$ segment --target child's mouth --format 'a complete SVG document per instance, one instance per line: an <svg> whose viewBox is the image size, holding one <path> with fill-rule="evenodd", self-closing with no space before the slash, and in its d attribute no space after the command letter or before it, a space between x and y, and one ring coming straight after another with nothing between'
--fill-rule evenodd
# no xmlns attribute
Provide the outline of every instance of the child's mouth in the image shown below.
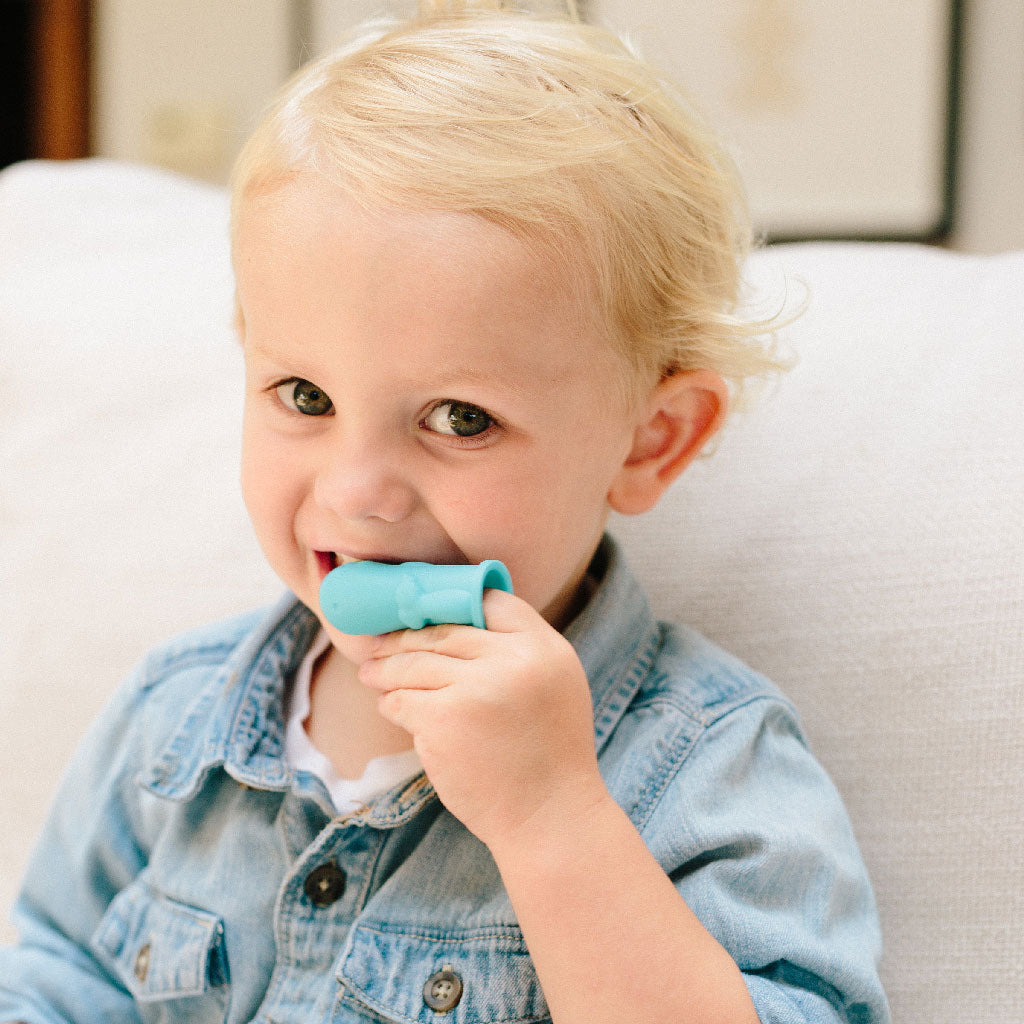
<svg viewBox="0 0 1024 1024"><path fill-rule="evenodd" d="M333 552L317 550L315 553L320 577L323 578L339 564L338 556Z"/></svg>
<svg viewBox="0 0 1024 1024"><path fill-rule="evenodd" d="M315 554L321 579L338 566L364 560L359 558L343 554L339 556L336 552L316 550ZM388 558L381 556L376 556L369 560L384 562L391 564L399 564L403 559Z"/></svg>

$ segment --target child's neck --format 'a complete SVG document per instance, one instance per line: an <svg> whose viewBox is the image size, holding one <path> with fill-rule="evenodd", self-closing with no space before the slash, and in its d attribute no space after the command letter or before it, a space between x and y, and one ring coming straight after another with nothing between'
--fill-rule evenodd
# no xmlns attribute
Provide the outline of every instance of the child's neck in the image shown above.
<svg viewBox="0 0 1024 1024"><path fill-rule="evenodd" d="M413 745L411 736L382 717L377 710L378 693L366 687L357 678L355 665L347 660L334 647L329 647L313 668L310 691L310 713L304 724L310 741L328 758L340 778L359 779L370 760L376 757L411 750Z"/></svg>

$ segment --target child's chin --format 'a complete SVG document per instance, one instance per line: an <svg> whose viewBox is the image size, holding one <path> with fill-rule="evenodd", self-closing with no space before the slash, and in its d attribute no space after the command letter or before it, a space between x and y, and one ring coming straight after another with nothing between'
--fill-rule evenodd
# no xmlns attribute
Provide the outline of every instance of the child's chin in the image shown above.
<svg viewBox="0 0 1024 1024"><path fill-rule="evenodd" d="M342 633L328 624L326 630L333 646L344 658L358 666L370 657L376 637L372 636L356 635Z"/></svg>

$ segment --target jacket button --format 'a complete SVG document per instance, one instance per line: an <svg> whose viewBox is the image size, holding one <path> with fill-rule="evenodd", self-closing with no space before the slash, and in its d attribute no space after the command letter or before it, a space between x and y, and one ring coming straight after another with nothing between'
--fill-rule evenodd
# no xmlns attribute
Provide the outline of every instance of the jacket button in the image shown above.
<svg viewBox="0 0 1024 1024"><path fill-rule="evenodd" d="M344 872L333 860L318 866L305 878L304 887L305 894L316 907L323 908L329 906L338 900L342 895L345 889L346 879Z"/></svg>
<svg viewBox="0 0 1024 1024"><path fill-rule="evenodd" d="M424 1001L429 1008L440 1013L448 1012L458 1004L463 993L463 986L460 977L450 969L446 968L430 976L424 985L423 994Z"/></svg>
<svg viewBox="0 0 1024 1024"><path fill-rule="evenodd" d="M140 983L144 983L147 977L151 959L151 944L145 943L138 952L133 965L134 974Z"/></svg>

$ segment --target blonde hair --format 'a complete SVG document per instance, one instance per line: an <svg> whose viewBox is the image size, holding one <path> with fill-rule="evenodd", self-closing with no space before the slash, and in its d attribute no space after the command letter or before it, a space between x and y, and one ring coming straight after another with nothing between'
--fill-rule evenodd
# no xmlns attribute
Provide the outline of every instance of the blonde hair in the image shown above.
<svg viewBox="0 0 1024 1024"><path fill-rule="evenodd" d="M364 205L457 211L478 215L541 247L569 272L587 276L598 296L600 321L641 381L689 369L714 369L737 389L745 380L780 368L766 323L751 323L737 315L742 266L752 243L745 205L733 164L676 88L610 32L575 20L574 4L563 18L509 10L501 2L436 2L419 2L419 14L407 21L381 20L360 25L335 51L301 69L283 90L242 151L232 176L233 224L247 195L275 187L296 171L322 174Z"/></svg>

